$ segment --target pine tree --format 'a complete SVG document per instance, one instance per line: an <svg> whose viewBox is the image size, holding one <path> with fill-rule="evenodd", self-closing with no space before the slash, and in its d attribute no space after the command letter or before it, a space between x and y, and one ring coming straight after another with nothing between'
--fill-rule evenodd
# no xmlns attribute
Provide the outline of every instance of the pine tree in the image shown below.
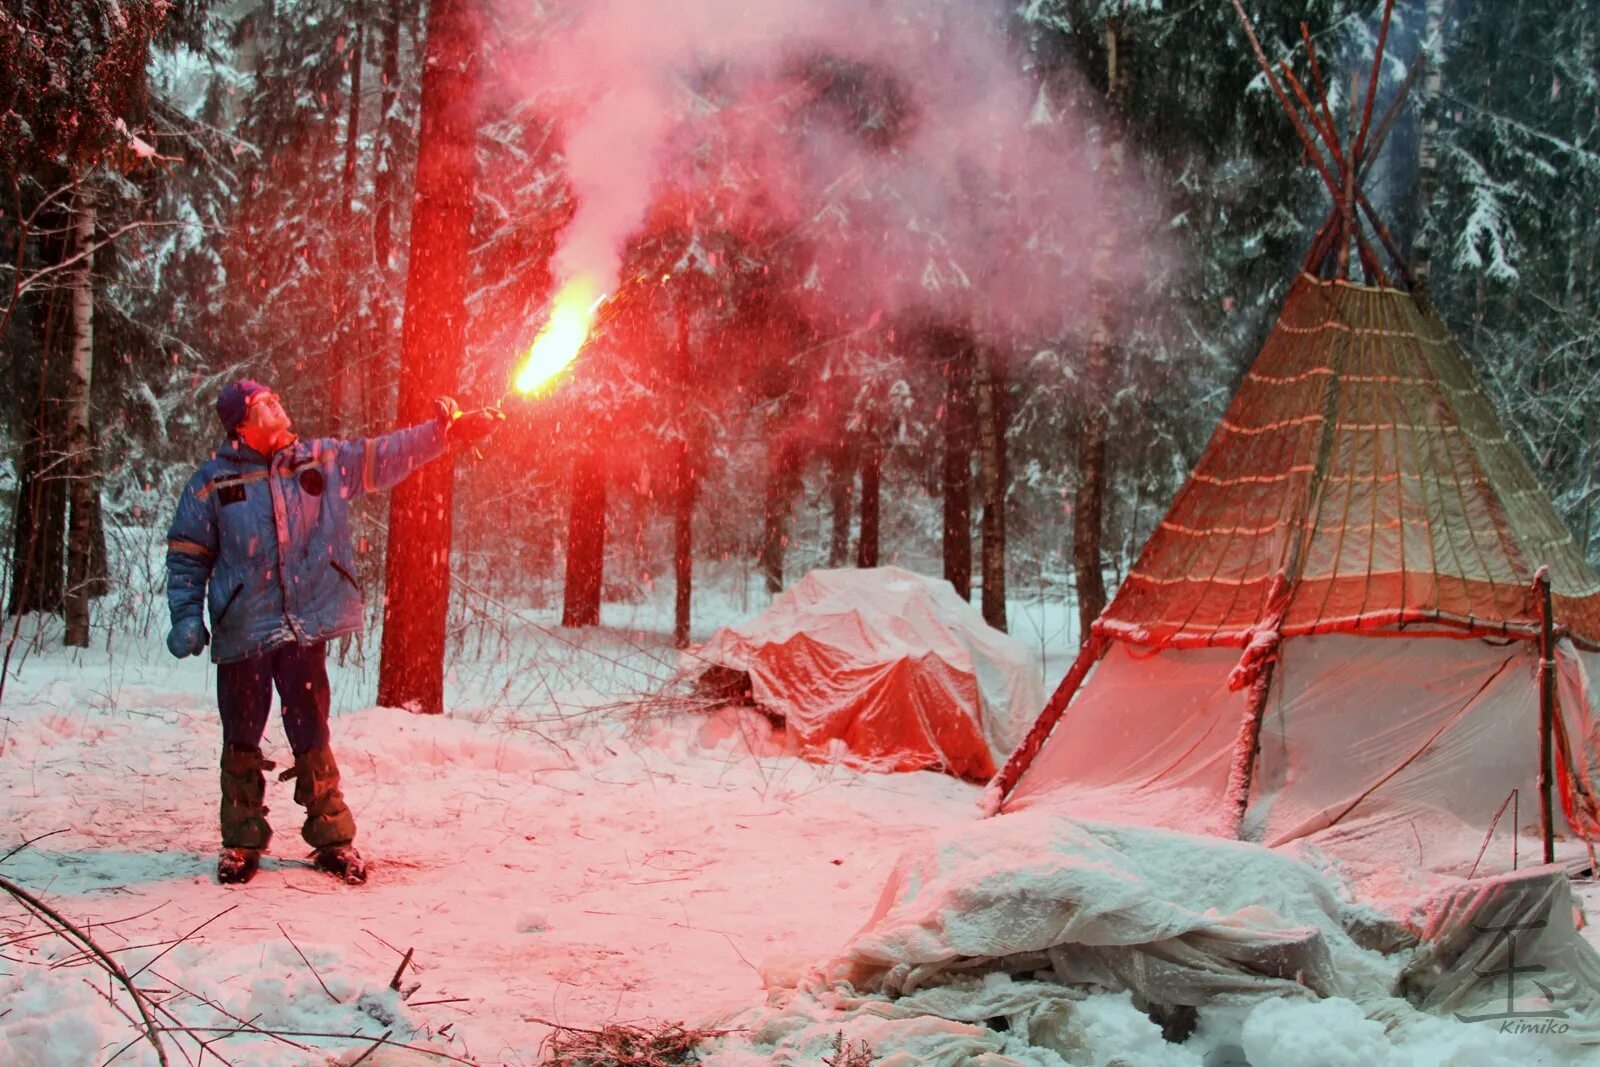
<svg viewBox="0 0 1600 1067"><path fill-rule="evenodd" d="M398 414L401 422L414 425L434 416L434 400L455 391L465 340L469 273L468 252L476 194L480 17L473 0L440 0L429 7L422 94L422 107L402 345ZM449 604L454 466L449 456L412 474L391 495L382 650L377 702L427 713L442 713L446 618Z"/></svg>

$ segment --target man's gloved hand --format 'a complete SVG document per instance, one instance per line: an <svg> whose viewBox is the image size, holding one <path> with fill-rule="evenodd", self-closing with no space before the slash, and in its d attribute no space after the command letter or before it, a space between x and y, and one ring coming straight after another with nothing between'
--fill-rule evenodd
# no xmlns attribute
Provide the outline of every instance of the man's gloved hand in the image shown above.
<svg viewBox="0 0 1600 1067"><path fill-rule="evenodd" d="M448 438L451 443L459 443L470 446L484 439L503 423L506 417L498 408L484 408L457 414L449 425Z"/></svg>
<svg viewBox="0 0 1600 1067"><path fill-rule="evenodd" d="M201 654L208 644L210 636L202 620L198 617L191 617L174 623L167 637L167 646L172 655L180 659Z"/></svg>
<svg viewBox="0 0 1600 1067"><path fill-rule="evenodd" d="M462 413L458 404L454 398L446 395L435 398L434 403L436 419L448 428Z"/></svg>

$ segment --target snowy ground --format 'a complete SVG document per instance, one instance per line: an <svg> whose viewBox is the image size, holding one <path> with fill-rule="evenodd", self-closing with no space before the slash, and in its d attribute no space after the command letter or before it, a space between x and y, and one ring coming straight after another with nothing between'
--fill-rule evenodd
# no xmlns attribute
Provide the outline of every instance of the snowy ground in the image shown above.
<svg viewBox="0 0 1600 1067"><path fill-rule="evenodd" d="M379 1036L478 1063L537 1063L550 1027L731 1019L766 999L763 980L836 953L870 912L897 853L920 834L974 819L978 788L937 774L871 775L785 756L759 718L673 714L632 703L673 671L667 624L653 609L608 606L607 626L579 636L503 621L493 642L467 645L449 682L451 714L431 718L364 706L374 686L371 668L336 669L334 741L374 873L366 888L342 888L305 865L289 784L272 784L275 848L254 883L229 889L214 884L217 727L209 667L167 658L158 628L75 656L49 649L28 656L6 687L0 722L0 873L82 925L167 1006L163 1025L270 1031L230 1035L213 1049L232 1064L353 1063ZM1124 997L1100 995L1082 1009L1083 1063L1228 1067L1249 1049L1253 1066L1558 1063L1536 1045L1453 1024L1392 1036L1346 1001L1267 1004L1249 1016L1209 1019L1188 1047L1168 1046ZM0 1064L156 1063L153 1049L134 1040L126 995L109 1000L107 976L58 939L0 894ZM957 1063L987 1051L991 1063L1062 1064L1054 1053L960 1042L941 1032L908 1043L902 1032L888 1047L942 1049ZM821 1017L787 1059L820 1064L833 1026ZM759 1042L741 1035L713 1058L731 1066L762 1059ZM386 1046L363 1064L449 1062ZM1058 615L1012 627L1023 635L1062 629ZM287 749L275 722L266 753L287 763ZM399 993L390 984L407 952ZM1065 667L1052 656L1049 682Z"/></svg>

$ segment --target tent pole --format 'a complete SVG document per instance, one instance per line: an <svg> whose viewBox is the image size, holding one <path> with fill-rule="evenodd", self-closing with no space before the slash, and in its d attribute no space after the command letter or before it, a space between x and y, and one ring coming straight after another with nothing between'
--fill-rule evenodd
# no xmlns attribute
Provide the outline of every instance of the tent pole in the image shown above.
<svg viewBox="0 0 1600 1067"><path fill-rule="evenodd" d="M1076 659L1025 738L990 784L987 791L994 797L994 811L998 812L1024 772L1035 758L1093 665L1099 660L1110 644L1109 638L1097 632L1091 632L1090 638L1082 647Z"/></svg>
<svg viewBox="0 0 1600 1067"><path fill-rule="evenodd" d="M1543 845L1543 862L1548 865L1554 862L1552 791L1552 737L1554 721L1554 652L1552 617L1551 586L1547 567L1541 567L1534 579L1540 615L1540 658L1538 675L1540 714L1539 730L1540 760L1538 783L1540 798L1540 822Z"/></svg>
<svg viewBox="0 0 1600 1067"><path fill-rule="evenodd" d="M1277 661L1274 657L1262 664L1250 687L1247 711L1235 749L1233 765L1229 775L1228 796L1233 806L1232 819L1232 836L1239 839L1250 798L1255 768L1260 750L1260 736L1266 704Z"/></svg>

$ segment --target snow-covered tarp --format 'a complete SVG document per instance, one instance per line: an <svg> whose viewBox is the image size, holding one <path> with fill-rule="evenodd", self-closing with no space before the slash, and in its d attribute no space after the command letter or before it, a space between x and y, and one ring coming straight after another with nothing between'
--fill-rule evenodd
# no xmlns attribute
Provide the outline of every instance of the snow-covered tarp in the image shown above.
<svg viewBox="0 0 1600 1067"><path fill-rule="evenodd" d="M1355 901L1323 868L1259 845L1171 831L1083 821L1042 809L940 831L900 856L870 920L838 956L809 969L767 969L770 1005L741 1019L750 1036L740 1040L778 1059L790 1059L820 1038L814 1021L826 1017L848 1038L898 1052L895 1062L950 1065L984 1057L991 1064L1038 1061L1051 1051L1069 1063L1225 1063L1232 1065L1575 1062L1600 1041L1600 955L1577 934L1567 874L1554 866L1458 885L1398 920ZM1162 1019L1192 1006L1213 1019L1213 1031L1178 1045L1165 1043L1145 1012ZM1324 1037L1352 1044L1332 1059L1293 1034L1299 1016ZM1398 1050L1415 1040L1427 1048L1414 1058ZM1468 1060L1445 1051L1477 1048ZM1218 1014L1235 1020L1217 1032Z"/></svg>
<svg viewBox="0 0 1600 1067"><path fill-rule="evenodd" d="M899 568L815 570L778 596L760 617L715 631L688 668L695 676L748 675L753 700L783 721L806 755L888 770L942 769L975 781L991 777L1037 716L1044 703L1042 673L1036 656L1022 643L993 628L947 581L928 578Z"/></svg>

